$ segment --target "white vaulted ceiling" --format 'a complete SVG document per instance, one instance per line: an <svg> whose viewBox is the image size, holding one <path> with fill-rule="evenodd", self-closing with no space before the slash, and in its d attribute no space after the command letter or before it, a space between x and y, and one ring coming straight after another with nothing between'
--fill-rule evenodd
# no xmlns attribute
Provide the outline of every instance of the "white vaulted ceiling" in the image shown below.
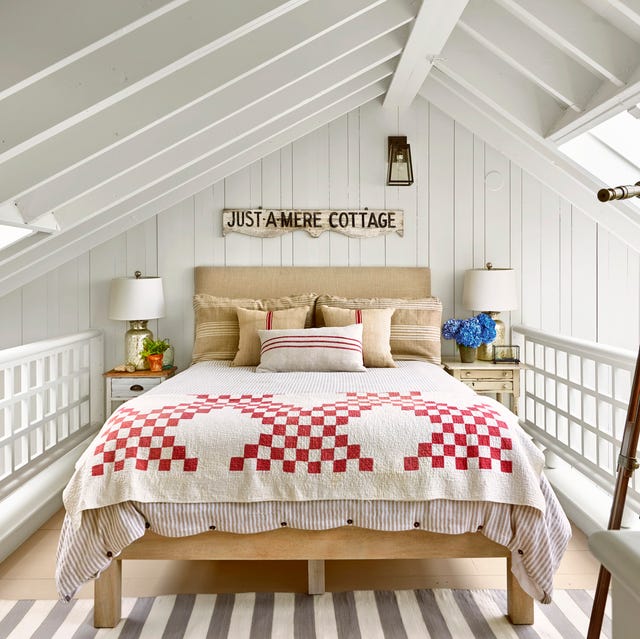
<svg viewBox="0 0 640 639"><path fill-rule="evenodd" d="M0 296L132 224L149 217L274 150L369 101L381 98L389 108L408 106L418 93L436 103L456 99L466 126L487 128L499 121L504 135L523 144L534 159L562 165L555 147L608 116L640 102L640 0L153 0L0 0L0 213L8 207L28 224L53 213L60 230L51 236L38 233L0 252ZM585 179L568 167L568 184ZM628 225L638 224L621 204Z"/></svg>

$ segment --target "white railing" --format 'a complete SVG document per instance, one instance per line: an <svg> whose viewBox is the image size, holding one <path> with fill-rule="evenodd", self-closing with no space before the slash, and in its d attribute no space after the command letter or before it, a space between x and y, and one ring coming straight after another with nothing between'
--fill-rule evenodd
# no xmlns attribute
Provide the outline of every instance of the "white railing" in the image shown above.
<svg viewBox="0 0 640 639"><path fill-rule="evenodd" d="M99 330L90 330L77 334L38 342L0 351L0 499L22 482L70 450L102 423L104 414L102 374L103 351L102 334Z"/></svg>
<svg viewBox="0 0 640 639"><path fill-rule="evenodd" d="M554 335L522 326L513 327L514 342L520 345L522 360L526 367L522 389L520 419L523 427L534 440L569 464L610 494L614 492L618 456L625 426L627 409L637 353L572 338ZM629 485L626 504L636 512L640 511L640 478L636 472Z"/></svg>

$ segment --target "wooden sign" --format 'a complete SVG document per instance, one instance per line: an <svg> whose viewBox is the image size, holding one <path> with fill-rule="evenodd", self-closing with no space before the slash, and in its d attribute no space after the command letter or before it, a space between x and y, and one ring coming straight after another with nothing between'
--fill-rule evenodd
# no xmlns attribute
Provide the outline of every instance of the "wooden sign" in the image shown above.
<svg viewBox="0 0 640 639"><path fill-rule="evenodd" d="M272 237L298 230L307 231L312 237L318 237L323 231L335 231L353 237L370 237L394 232L403 237L403 210L278 210L256 209L247 210L233 209L223 209L223 235L235 232L261 237Z"/></svg>

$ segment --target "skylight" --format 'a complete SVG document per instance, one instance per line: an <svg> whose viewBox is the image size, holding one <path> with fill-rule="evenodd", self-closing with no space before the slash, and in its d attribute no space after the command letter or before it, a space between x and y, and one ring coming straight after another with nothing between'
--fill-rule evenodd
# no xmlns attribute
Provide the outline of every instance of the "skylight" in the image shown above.
<svg viewBox="0 0 640 639"><path fill-rule="evenodd" d="M26 228L21 228L4 224L0 224L0 250L36 232L34 229Z"/></svg>
<svg viewBox="0 0 640 639"><path fill-rule="evenodd" d="M558 148L601 181L603 187L612 187L622 185L634 184L640 180L640 118L640 110L637 106L620 113L597 125ZM626 201L632 205L640 208L640 198L632 198Z"/></svg>
<svg viewBox="0 0 640 639"><path fill-rule="evenodd" d="M57 232L60 229L53 213L47 213L27 222L24 218L15 202L6 202L0 205L0 251L34 234L49 234Z"/></svg>

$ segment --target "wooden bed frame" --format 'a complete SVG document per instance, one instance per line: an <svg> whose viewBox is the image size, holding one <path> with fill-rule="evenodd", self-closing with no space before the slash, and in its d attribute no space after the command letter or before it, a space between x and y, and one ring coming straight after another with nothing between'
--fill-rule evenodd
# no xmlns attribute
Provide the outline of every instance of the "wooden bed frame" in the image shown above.
<svg viewBox="0 0 640 639"><path fill-rule="evenodd" d="M488 539L478 532L455 535L438 534L419 530L392 532L346 527L322 531L310 531L285 528L256 534L239 534L211 531L188 537L176 538L163 537L149 532L126 548L101 575L95 582L94 626L99 627L115 627L121 618L121 561L127 559L264 560L308 560L308 594L324 593L324 561L346 559L414 559L492 557L506 558L508 614L513 624L533 624L533 598L524 592L511 571L511 553L507 548ZM349 297L424 297L430 295L430 272L427 268L271 267L197 267L195 271L195 292L228 297L265 298L307 292L327 293Z"/></svg>

